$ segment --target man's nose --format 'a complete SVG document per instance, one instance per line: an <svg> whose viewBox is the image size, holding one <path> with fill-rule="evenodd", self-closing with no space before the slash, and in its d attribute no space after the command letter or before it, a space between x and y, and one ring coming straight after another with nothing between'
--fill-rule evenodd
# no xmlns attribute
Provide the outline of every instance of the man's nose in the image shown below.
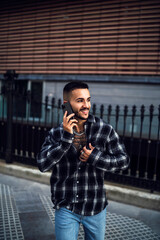
<svg viewBox="0 0 160 240"><path fill-rule="evenodd" d="M89 108L89 102L88 101L84 101L83 105L84 107Z"/></svg>

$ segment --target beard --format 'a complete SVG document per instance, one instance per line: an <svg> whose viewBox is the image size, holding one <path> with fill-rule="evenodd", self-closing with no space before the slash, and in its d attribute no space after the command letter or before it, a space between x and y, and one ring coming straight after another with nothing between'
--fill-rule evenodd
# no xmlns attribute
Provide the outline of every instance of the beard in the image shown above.
<svg viewBox="0 0 160 240"><path fill-rule="evenodd" d="M79 114L78 110L77 112L73 112L75 113L75 117L81 120L87 120L89 116L89 113L87 117L83 117ZM87 108L79 110L81 111L84 110L88 110L89 112L89 109Z"/></svg>

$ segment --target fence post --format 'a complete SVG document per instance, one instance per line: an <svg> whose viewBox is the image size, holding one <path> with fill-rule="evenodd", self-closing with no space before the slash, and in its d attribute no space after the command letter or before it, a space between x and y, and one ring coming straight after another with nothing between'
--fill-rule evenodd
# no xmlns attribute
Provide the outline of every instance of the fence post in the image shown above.
<svg viewBox="0 0 160 240"><path fill-rule="evenodd" d="M47 120L48 110L47 112L48 106L48 99L49 101L48 96L46 96L45 99L45 127L47 124Z"/></svg>
<svg viewBox="0 0 160 240"><path fill-rule="evenodd" d="M140 177L140 164L141 152L142 138L143 124L144 120L145 106L143 105L141 106L140 123L140 129L139 142L138 155L138 159L136 172L136 176L137 178Z"/></svg>
<svg viewBox="0 0 160 240"><path fill-rule="evenodd" d="M93 115L97 114L96 113L96 104L93 104Z"/></svg>
<svg viewBox="0 0 160 240"><path fill-rule="evenodd" d="M157 173L158 171L157 172L158 167L157 169L158 163L158 159L159 151L160 137L160 106L159 104L158 113L158 126L157 137L156 152L155 162L154 171L154 180L155 182L157 177Z"/></svg>
<svg viewBox="0 0 160 240"><path fill-rule="evenodd" d="M100 108L100 118L103 119L104 107L103 103Z"/></svg>
<svg viewBox="0 0 160 240"><path fill-rule="evenodd" d="M51 123L52 128L53 126L54 114L55 102L55 98L53 97L51 102L52 110Z"/></svg>
<svg viewBox="0 0 160 240"><path fill-rule="evenodd" d="M133 105L132 110L132 128L131 132L130 145L130 159L132 159L133 148L133 144L134 138L133 139L134 131L135 119L136 111L136 107L137 106Z"/></svg>
<svg viewBox="0 0 160 240"><path fill-rule="evenodd" d="M150 116L149 121L150 119L149 126L148 140L147 151L147 157L146 161L145 174L145 178L147 178L148 172L149 159L150 151L151 141L152 143L151 138L151 134L152 122L153 118L154 106L152 105L150 105L149 112L149 118Z"/></svg>
<svg viewBox="0 0 160 240"><path fill-rule="evenodd" d="M13 97L14 81L18 76L19 75L15 73L15 70L7 70L5 74L4 75L5 85L6 89L7 103L7 139L6 150L5 157L6 163L12 163L12 127L13 109Z"/></svg>
<svg viewBox="0 0 160 240"><path fill-rule="evenodd" d="M126 120L128 112L128 107L126 104L124 107L123 123L123 141L125 137L126 125Z"/></svg>
<svg viewBox="0 0 160 240"><path fill-rule="evenodd" d="M116 132L118 128L118 124L119 116L120 108L118 104L116 107L116 111L115 109L116 113L116 117L115 115L116 119L116 124L115 128Z"/></svg>
<svg viewBox="0 0 160 240"><path fill-rule="evenodd" d="M62 100L60 99L58 99L58 105L57 109L58 113L57 120L57 124L61 123L60 122L60 112L62 104Z"/></svg>

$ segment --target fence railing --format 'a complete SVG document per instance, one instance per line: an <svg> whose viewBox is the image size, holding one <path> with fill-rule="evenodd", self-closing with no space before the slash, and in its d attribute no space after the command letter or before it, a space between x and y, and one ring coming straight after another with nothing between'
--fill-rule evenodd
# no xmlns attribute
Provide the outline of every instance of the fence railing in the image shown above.
<svg viewBox="0 0 160 240"><path fill-rule="evenodd" d="M119 134L124 137L125 136L137 138L150 139L159 140L159 127L160 109L160 105L155 107L152 105L146 108L143 104L140 108L135 106L129 107L127 105L123 106L118 106L112 107L112 105L104 106L103 104L97 105L93 103L92 105L91 112L92 114L102 118L108 123L112 125ZM61 106L63 101L59 98L56 103L55 98L50 99L47 95L44 103L37 102L32 100L30 96L15 95L13 99L13 119L17 121L21 121L22 117L24 122L32 122L38 123L41 125L48 125L52 126L58 124L62 121L63 114ZM1 106L0 111L0 119L7 119L7 100L5 95L0 95L0 102Z"/></svg>
<svg viewBox="0 0 160 240"><path fill-rule="evenodd" d="M150 189L152 191L160 191L160 120L160 105L156 107L152 105L149 107L142 106L140 107L118 106L113 107L110 105L105 106L101 105L92 104L91 114L101 117L105 121L113 126L124 142L131 160L130 166L128 170L122 172L110 173L106 173L105 178L109 181L126 184L138 187ZM47 95L44 103L40 103L33 100L30 94L24 94L23 96L13 92L12 89L8 92L2 92L0 95L0 157L5 158L7 162L17 161L25 164L36 165L35 157L40 148L49 129L57 125L62 121L63 113L61 106L62 102L61 99L57 100L53 98L49 99Z"/></svg>

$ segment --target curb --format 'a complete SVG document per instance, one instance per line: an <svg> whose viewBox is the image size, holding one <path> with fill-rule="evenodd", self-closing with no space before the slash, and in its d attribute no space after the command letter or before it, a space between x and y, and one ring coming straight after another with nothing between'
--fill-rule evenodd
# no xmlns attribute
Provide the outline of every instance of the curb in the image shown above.
<svg viewBox="0 0 160 240"><path fill-rule="evenodd" d="M123 186L118 186L112 185L107 182L105 182L105 186L107 194L107 198L110 200L132 205L144 208L160 211L160 194L151 193L142 191L143 190L135 190L127 188ZM5 160L0 160L0 173L6 174L9 175L34 181L39 182L50 185L50 180L51 172L41 173L37 168L20 164L7 164L3 161Z"/></svg>
<svg viewBox="0 0 160 240"><path fill-rule="evenodd" d="M40 172L37 168L29 166L26 166L22 164L6 164L3 160L3 163L0 159L0 173L1 173L14 176L16 177L23 178L25 179L34 181L46 184L50 184L50 179L51 173L48 172L44 173Z"/></svg>

